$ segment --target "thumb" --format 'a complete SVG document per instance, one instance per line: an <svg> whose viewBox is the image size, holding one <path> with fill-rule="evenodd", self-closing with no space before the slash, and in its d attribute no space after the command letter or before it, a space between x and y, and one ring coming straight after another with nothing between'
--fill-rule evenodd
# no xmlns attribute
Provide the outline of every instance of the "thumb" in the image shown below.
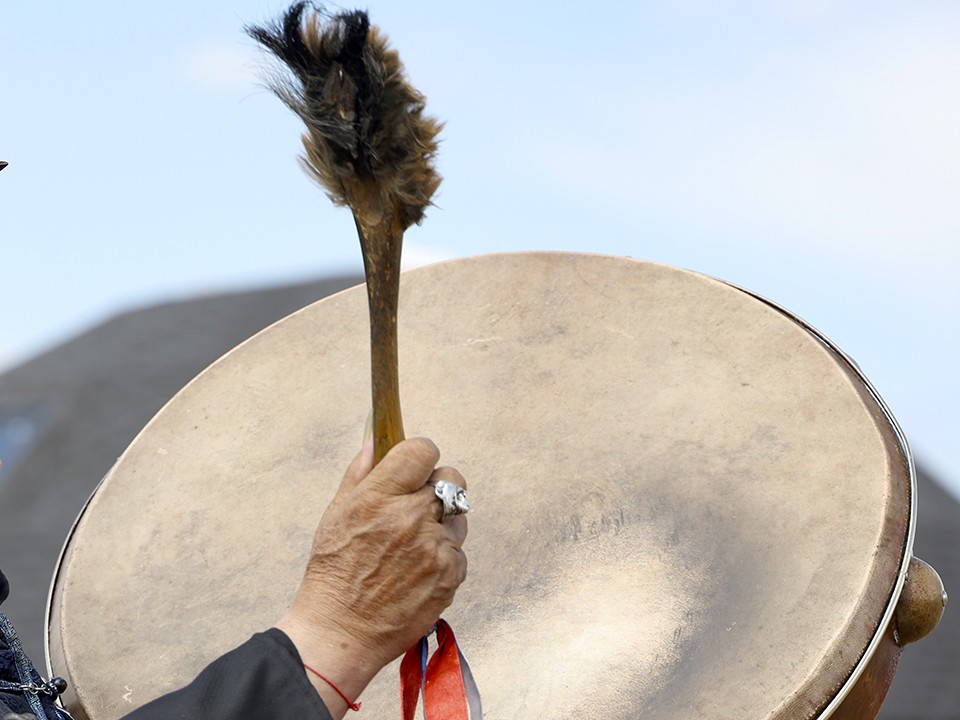
<svg viewBox="0 0 960 720"><path fill-rule="evenodd" d="M364 444L360 451L353 459L344 474L337 492L330 504L335 507L354 491L374 467L374 444L372 435L364 438Z"/></svg>

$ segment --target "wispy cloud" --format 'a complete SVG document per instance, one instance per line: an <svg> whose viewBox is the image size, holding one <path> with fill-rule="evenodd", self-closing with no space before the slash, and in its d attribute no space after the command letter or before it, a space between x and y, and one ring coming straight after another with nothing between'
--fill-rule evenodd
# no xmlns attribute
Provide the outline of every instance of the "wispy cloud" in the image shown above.
<svg viewBox="0 0 960 720"><path fill-rule="evenodd" d="M260 81L255 59L241 47L228 44L211 44L193 48L180 57L177 65L178 77L193 89L205 92L241 92L255 89Z"/></svg>
<svg viewBox="0 0 960 720"><path fill-rule="evenodd" d="M960 144L955 133L960 124L960 48L955 41L960 15L951 12L910 23L870 28L846 37L835 36L830 46L778 48L740 76L712 84L687 78L683 87L651 85L619 105L619 124L571 146L568 128L541 140L538 162L551 182L565 182L579 194L674 223L720 223L747 231L746 236L799 240L814 253L828 248L852 258L861 257L895 270L920 254L936 262L912 265L920 272L948 277L960 266L960 218L955 205L960 193ZM630 138L632 143L611 148L609 137Z"/></svg>

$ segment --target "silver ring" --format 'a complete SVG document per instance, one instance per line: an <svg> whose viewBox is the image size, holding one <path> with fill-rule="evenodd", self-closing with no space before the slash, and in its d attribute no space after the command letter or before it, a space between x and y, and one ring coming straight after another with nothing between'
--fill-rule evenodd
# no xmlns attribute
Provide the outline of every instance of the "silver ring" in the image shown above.
<svg viewBox="0 0 960 720"><path fill-rule="evenodd" d="M443 517L465 514L471 511L467 498L465 490L456 484L442 480L438 480L434 486L435 495L441 501L443 508Z"/></svg>

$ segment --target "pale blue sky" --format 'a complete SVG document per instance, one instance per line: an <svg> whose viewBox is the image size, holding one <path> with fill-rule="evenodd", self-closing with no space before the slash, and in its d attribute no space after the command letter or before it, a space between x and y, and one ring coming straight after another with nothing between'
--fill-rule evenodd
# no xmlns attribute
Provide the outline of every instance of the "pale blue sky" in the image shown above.
<svg viewBox="0 0 960 720"><path fill-rule="evenodd" d="M425 223L405 237L405 254L411 263L504 250L578 250L641 257L718 276L765 295L807 319L856 359L894 410L919 456L960 492L958 348L960 296L960 5L954 2L659 0L654 2L532 3L371 2L365 6L399 49L414 83L428 96L429 109L447 122L438 165L446 180ZM359 250L349 213L334 208L297 168L299 124L257 81L259 54L241 27L276 17L287 5L277 2L172 0L154 7L115 1L56 5L0 0L0 158L12 163L0 176L0 368L7 367L123 309L162 300L360 270Z"/></svg>

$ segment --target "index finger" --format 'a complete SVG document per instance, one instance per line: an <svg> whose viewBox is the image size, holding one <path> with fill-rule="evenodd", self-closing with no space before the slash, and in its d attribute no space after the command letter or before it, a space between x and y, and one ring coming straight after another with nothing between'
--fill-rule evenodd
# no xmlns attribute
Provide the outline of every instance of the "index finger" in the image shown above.
<svg viewBox="0 0 960 720"><path fill-rule="evenodd" d="M422 488L430 477L440 457L440 451L433 442L425 438L414 438L400 443L390 450L387 454L365 479L363 484L365 488L377 489L391 495L403 495L412 493Z"/></svg>

